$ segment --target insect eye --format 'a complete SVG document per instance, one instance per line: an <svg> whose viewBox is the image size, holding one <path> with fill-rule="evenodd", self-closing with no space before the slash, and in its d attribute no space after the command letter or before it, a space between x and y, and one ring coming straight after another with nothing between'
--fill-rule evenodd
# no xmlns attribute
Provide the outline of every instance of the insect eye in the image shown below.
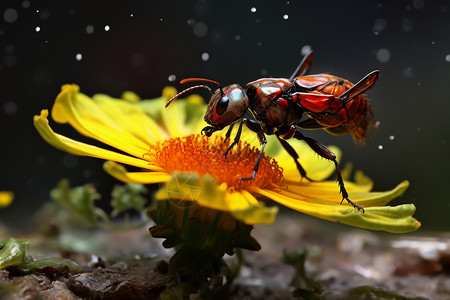
<svg viewBox="0 0 450 300"><path fill-rule="evenodd" d="M216 112L218 115L222 115L227 109L229 102L229 98L227 96L223 96L218 102L216 106Z"/></svg>

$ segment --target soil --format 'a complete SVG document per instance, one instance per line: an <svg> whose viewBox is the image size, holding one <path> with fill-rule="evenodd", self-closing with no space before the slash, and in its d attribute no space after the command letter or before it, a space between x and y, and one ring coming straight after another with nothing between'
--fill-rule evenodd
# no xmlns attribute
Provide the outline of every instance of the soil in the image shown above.
<svg viewBox="0 0 450 300"><path fill-rule="evenodd" d="M416 233L405 235L397 235L360 230L299 215L280 215L274 225L256 227L252 234L263 247L259 252L244 251L245 262L227 295L222 293L222 299L427 299L450 299L450 233ZM0 271L0 299L157 299L170 281L167 264L172 252L161 247L161 240L151 238L145 229L124 232L107 232L99 230L76 230L57 234L53 237L31 236L20 238L31 242L27 252L36 259L44 257L61 257L73 259L84 268L80 274L44 272L25 275L16 274L10 269ZM305 262L282 263L290 256L296 258L306 258ZM231 266L235 261L235 256L225 258ZM191 299L200 299L200 295L191 295Z"/></svg>

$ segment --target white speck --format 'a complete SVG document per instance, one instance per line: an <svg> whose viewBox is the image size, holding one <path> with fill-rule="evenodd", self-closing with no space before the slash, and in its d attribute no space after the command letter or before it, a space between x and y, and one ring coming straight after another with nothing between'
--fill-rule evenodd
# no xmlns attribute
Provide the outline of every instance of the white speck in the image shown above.
<svg viewBox="0 0 450 300"><path fill-rule="evenodd" d="M240 35L236 35L235 38L236 41L240 41L241 40L241 36Z"/></svg>
<svg viewBox="0 0 450 300"><path fill-rule="evenodd" d="M445 60L448 62L450 62L450 54L448 54L445 56Z"/></svg>
<svg viewBox="0 0 450 300"><path fill-rule="evenodd" d="M377 60L382 63L387 63L390 59L390 52L389 50L385 48L380 48L382 49L377 50L376 55Z"/></svg>
<svg viewBox="0 0 450 300"><path fill-rule="evenodd" d="M283 17L284 20L286 20L290 17L286 14L284 14Z"/></svg>
<svg viewBox="0 0 450 300"><path fill-rule="evenodd" d="M381 121L376 121L375 124L378 128L379 127L381 123Z"/></svg>
<svg viewBox="0 0 450 300"><path fill-rule="evenodd" d="M395 138L395 136L394 135L390 135L389 138L389 140L393 141Z"/></svg>
<svg viewBox="0 0 450 300"><path fill-rule="evenodd" d="M431 44L434 45L435 45L435 41L432 41Z"/></svg>
<svg viewBox="0 0 450 300"><path fill-rule="evenodd" d="M110 30L110 26L108 25L107 24L104 28L104 29L106 32Z"/></svg>
<svg viewBox="0 0 450 300"><path fill-rule="evenodd" d="M39 13L41 11L38 9L37 8L36 13Z"/></svg>
<svg viewBox="0 0 450 300"><path fill-rule="evenodd" d="M77 53L75 57L77 61L81 61L82 59L82 54L81 53Z"/></svg>
<svg viewBox="0 0 450 300"><path fill-rule="evenodd" d="M203 61L207 61L209 58L209 54L207 52L203 52L205 53L202 53L201 57Z"/></svg>
<svg viewBox="0 0 450 300"><path fill-rule="evenodd" d="M253 7L249 10L254 13L256 12L256 7Z"/></svg>
<svg viewBox="0 0 450 300"><path fill-rule="evenodd" d="M134 16L133 12L132 14L131 12L130 17L133 18Z"/></svg>
<svg viewBox="0 0 450 300"><path fill-rule="evenodd" d="M169 75L168 79L170 82L174 82L176 79L176 75L172 74L170 75Z"/></svg>
<svg viewBox="0 0 450 300"><path fill-rule="evenodd" d="M377 148L380 150L381 150L383 149L383 145L380 144L380 146L379 144Z"/></svg>
<svg viewBox="0 0 450 300"><path fill-rule="evenodd" d="M35 31L38 32L40 32L41 29L38 25L36 28L35 26Z"/></svg>
<svg viewBox="0 0 450 300"><path fill-rule="evenodd" d="M193 31L195 36L199 37L203 37L207 34L208 30L208 28L206 24L202 22L197 22L193 27Z"/></svg>
<svg viewBox="0 0 450 300"><path fill-rule="evenodd" d="M262 46L262 42L260 41L258 41L257 44L257 46L261 47Z"/></svg>
<svg viewBox="0 0 450 300"><path fill-rule="evenodd" d="M18 17L18 11L12 8L8 8L4 11L3 16L3 18L5 22L10 23L12 23L16 21Z"/></svg>
<svg viewBox="0 0 450 300"><path fill-rule="evenodd" d="M193 19L189 19L187 22L187 24L191 26L195 24L195 20Z"/></svg>
<svg viewBox="0 0 450 300"><path fill-rule="evenodd" d="M309 45L304 45L301 50L301 54L304 56L308 54L310 51L311 53L311 46Z"/></svg>
<svg viewBox="0 0 450 300"><path fill-rule="evenodd" d="M160 21L163 21L163 18L160 18Z"/></svg>
<svg viewBox="0 0 450 300"><path fill-rule="evenodd" d="M86 28L86 33L88 34L92 34L94 31L94 26L92 25L88 25Z"/></svg>

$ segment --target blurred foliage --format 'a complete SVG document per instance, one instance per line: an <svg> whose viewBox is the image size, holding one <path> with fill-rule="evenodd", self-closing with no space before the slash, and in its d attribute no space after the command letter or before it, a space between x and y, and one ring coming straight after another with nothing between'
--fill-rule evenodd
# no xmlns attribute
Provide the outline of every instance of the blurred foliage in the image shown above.
<svg viewBox="0 0 450 300"><path fill-rule="evenodd" d="M50 193L51 201L37 214L37 222L47 227L52 225L58 228L69 226L75 227L77 226L93 228L101 228L109 230L128 230L142 227L149 223L149 219L146 214L147 208L147 201L142 195L148 192L144 185L136 184L131 184L117 185L112 189L110 204L113 210L109 214L99 207L97 207L95 202L100 199L100 195L92 184L86 184L82 186L75 187L71 187L68 180L63 179L58 184ZM130 214L138 215L137 220L130 221Z"/></svg>
<svg viewBox="0 0 450 300"><path fill-rule="evenodd" d="M43 273L47 275L64 274L68 272L75 273L80 273L83 269L72 260L59 258L48 258L37 260L34 259L26 253L26 249L29 245L29 243L11 237L0 241L0 270L7 269L13 273L26 274L38 272L39 273Z"/></svg>

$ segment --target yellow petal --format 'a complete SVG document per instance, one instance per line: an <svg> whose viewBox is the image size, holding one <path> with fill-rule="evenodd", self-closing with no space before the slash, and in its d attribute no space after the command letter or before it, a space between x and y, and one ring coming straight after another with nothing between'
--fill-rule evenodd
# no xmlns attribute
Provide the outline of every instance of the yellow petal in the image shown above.
<svg viewBox="0 0 450 300"><path fill-rule="evenodd" d="M89 156L118 162L146 169L151 169L155 167L150 166L146 160L140 159L94 146L73 140L64 136L57 134L51 129L47 118L48 114L48 110L42 110L40 116L34 116L34 125L37 130L44 140L56 148L70 153L76 155L85 156Z"/></svg>
<svg viewBox="0 0 450 300"><path fill-rule="evenodd" d="M390 191L382 193L365 193L364 197L353 195L352 199L360 198L356 202L365 207L365 213L358 211L345 202L341 206L337 200L334 204L326 199L309 198L301 195L296 195L292 193L278 192L256 188L251 188L254 192L267 197L285 206L293 209L313 216L331 221L342 223L356 227L373 230L380 230L397 233L414 231L420 227L420 223L415 219L412 216L415 211L415 207L411 204L407 205L400 205L395 207L383 206L374 206L368 207L368 204L374 204L383 205L403 192L407 187L408 183L404 182Z"/></svg>
<svg viewBox="0 0 450 300"><path fill-rule="evenodd" d="M75 85L64 85L61 92L56 99L52 111L52 117L56 122L63 123L68 123L83 135L90 137L121 150L134 156L139 157L148 150L149 144L132 134L115 122L115 118L108 115L90 98L79 92L79 87Z"/></svg>
<svg viewBox="0 0 450 300"><path fill-rule="evenodd" d="M157 141L167 137L167 133L163 131L161 127L142 110L138 104L112 98L106 95L100 94L92 96L92 100L99 106L99 108L112 119L113 119L117 126L133 134L148 145L154 144Z"/></svg>
<svg viewBox="0 0 450 300"><path fill-rule="evenodd" d="M225 185L218 186L216 180L212 177L207 175L202 177L193 173L174 173L171 179L159 190L155 196L157 200L184 201L192 201L201 206L217 210L230 212L235 218L247 224L268 224L273 223L275 217L278 209L277 207L266 207L263 203L259 202L249 193L245 191L237 192L239 191L230 192Z"/></svg>
<svg viewBox="0 0 450 300"><path fill-rule="evenodd" d="M14 194L12 192L8 191L0 191L0 208L3 208L9 206L12 202L14 198Z"/></svg>
<svg viewBox="0 0 450 300"><path fill-rule="evenodd" d="M104 170L110 175L119 180L128 183L134 183L147 184L160 183L168 181L171 177L169 173L156 171L148 172L128 172L123 166L112 161L106 161L103 166Z"/></svg>
<svg viewBox="0 0 450 300"><path fill-rule="evenodd" d="M294 198L300 195L310 199L314 199L318 202L323 203L329 203L331 204L340 202L341 198L339 191L339 184L335 181L311 182L305 180L298 182L286 181L287 187L280 192L281 193ZM364 199L364 204L369 206L372 202L366 200L371 199L380 199L377 203L372 205L383 205L387 202L383 202L382 197L390 195L391 196L390 200L399 195L406 189L408 185L403 183L396 188L399 192L393 191L378 193L369 193L372 188L373 183L370 179L362 174L362 172L358 172L358 181L355 183L349 181L345 182L345 187L351 199L359 203L359 200Z"/></svg>
<svg viewBox="0 0 450 300"><path fill-rule="evenodd" d="M229 204L237 202L236 200L240 197L239 202L247 203L238 207L235 206L231 211L231 214L237 219L242 221L247 224L271 224L273 223L278 212L278 207L275 206L271 207L266 207L262 202L258 202L256 198L248 192L244 190L227 194L229 198L228 200Z"/></svg>
<svg viewBox="0 0 450 300"><path fill-rule="evenodd" d="M180 101L174 100L166 109L163 105L161 108L161 114L164 126L168 132L171 137L178 137L187 135L191 133L186 127L185 123L186 119L185 110L185 105L186 105L185 101Z"/></svg>

